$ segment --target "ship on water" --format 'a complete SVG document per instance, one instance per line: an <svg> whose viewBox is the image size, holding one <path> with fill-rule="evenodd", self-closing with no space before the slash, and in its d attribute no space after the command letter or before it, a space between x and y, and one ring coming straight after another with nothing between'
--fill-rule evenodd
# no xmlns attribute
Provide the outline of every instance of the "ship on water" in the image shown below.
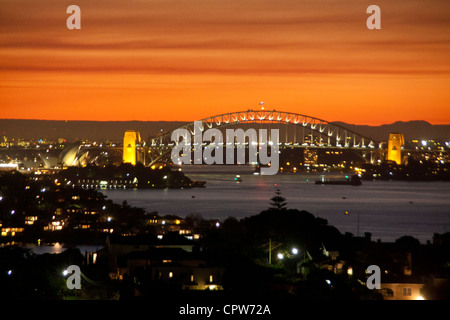
<svg viewBox="0 0 450 320"><path fill-rule="evenodd" d="M325 179L325 175L322 175L320 180L316 180L314 184L327 185L349 185L358 186L362 184L360 177L357 175L352 175L351 177L345 176L345 180L339 179L341 180L331 180Z"/></svg>

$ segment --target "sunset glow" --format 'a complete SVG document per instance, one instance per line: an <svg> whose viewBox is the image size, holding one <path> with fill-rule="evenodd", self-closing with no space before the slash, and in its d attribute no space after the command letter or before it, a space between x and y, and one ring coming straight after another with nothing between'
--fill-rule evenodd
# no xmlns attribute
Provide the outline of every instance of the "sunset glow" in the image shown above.
<svg viewBox="0 0 450 320"><path fill-rule="evenodd" d="M373 125L412 120L426 120L433 124L450 124L450 21L448 17L450 2L437 0L427 1L375 1L382 11L382 30L368 30L366 25L368 1L254 0L191 0L113 1L0 0L0 119L91 120L136 120L151 121L164 120L193 121L217 114L257 108L260 101L265 101L266 108L305 114L332 121ZM68 30L66 26L66 9L71 3L81 7L82 30Z"/></svg>

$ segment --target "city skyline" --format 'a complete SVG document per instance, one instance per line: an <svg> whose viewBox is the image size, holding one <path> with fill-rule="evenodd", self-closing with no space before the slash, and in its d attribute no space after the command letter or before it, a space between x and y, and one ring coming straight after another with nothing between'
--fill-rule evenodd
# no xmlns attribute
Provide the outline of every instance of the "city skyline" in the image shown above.
<svg viewBox="0 0 450 320"><path fill-rule="evenodd" d="M68 30L66 8L73 3L46 0L39 3L27 0L22 2L2 1L0 13L3 31L0 37L0 118L21 119L117 121L192 121L218 114L261 107L257 104L264 100L266 108L304 114L327 120L367 125L380 125L399 121L424 120L434 124L450 124L449 97L450 66L448 57L450 24L447 14L450 4L439 0L422 3L416 0L405 3L381 0L375 3L351 1L336 3L329 1L236 1L134 1L125 5L122 1L76 1L81 10L81 30ZM381 30L370 30L366 28L367 6L375 4L381 8Z"/></svg>

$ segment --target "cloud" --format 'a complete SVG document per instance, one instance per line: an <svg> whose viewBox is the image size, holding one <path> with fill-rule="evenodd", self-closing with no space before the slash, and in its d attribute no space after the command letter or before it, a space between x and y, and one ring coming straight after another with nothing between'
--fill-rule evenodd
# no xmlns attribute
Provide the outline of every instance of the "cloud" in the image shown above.
<svg viewBox="0 0 450 320"><path fill-rule="evenodd" d="M446 0L376 0L382 11L382 29L375 31L366 29L366 8L373 2L366 0L129 0L76 0L82 11L82 29L74 31L66 29L66 7L74 2L67 0L0 0L0 68L1 74L0 91L5 107L15 111L16 105L25 105L27 96L39 95L39 104L50 107L56 95L74 91L74 85L89 88L88 100L103 103L105 92L96 92L110 79L118 79L110 95L123 85L128 91L134 84L120 82L139 78L143 87L140 102L158 98L169 106L176 97L169 90L196 91L195 98L184 97L182 105L197 103L197 96L214 100L215 92L235 92L246 86L233 100L245 99L249 86L264 78L264 89L257 88L251 93L257 96L262 89L265 95L289 96L302 94L305 83L309 85L312 78L310 99L325 105L328 97L318 92L328 83L328 92L335 92L334 101L358 100L364 105L368 93L377 92L371 98L373 105L389 104L392 108L393 101L414 105L418 101L435 101L438 109L449 97L443 93L450 74L450 21L448 17L450 2ZM195 87L204 79L215 79L217 85L206 89ZM162 93L158 85L161 78L170 79L166 92ZM363 78L365 93L355 98L355 88L360 88ZM340 87L342 80L352 96L348 97ZM390 81L397 81L398 90L389 85ZM123 95L124 102L134 98ZM331 86L329 78L336 80Z"/></svg>

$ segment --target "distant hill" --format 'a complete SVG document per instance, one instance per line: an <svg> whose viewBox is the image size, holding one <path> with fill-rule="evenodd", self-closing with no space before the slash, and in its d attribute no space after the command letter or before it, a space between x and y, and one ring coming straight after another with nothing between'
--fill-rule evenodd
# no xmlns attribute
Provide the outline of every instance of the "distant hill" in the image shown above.
<svg viewBox="0 0 450 320"><path fill-rule="evenodd" d="M418 139L428 139L445 140L450 141L450 125L433 125L425 121L418 120L416 121L412 121L404 122L400 121L390 124L386 124L379 126L357 125L349 124L342 122L334 122L369 138L371 138L377 141L387 141L390 132L399 132L404 134L405 140Z"/></svg>
<svg viewBox="0 0 450 320"><path fill-rule="evenodd" d="M145 140L160 133L175 129L187 123L186 122L166 121L113 121L109 122L93 121L65 121L31 120L0 119L0 136L4 135L11 139L15 138L30 139L53 139L63 138L69 141L88 139L88 140L107 141L117 142L122 141L125 130L136 130L141 133L141 137ZM377 126L357 125L340 122L334 122L369 138L379 141L387 141L390 132L402 132L405 136L405 140L415 139L427 139L446 140L450 141L450 125L432 125L425 121L413 121L403 122L399 121L394 123Z"/></svg>
<svg viewBox="0 0 450 320"><path fill-rule="evenodd" d="M28 120L0 119L0 136L5 135L10 139L14 138L31 139L41 138L44 139L54 139L63 138L69 141L88 139L86 140L108 141L115 142L122 141L125 130L136 130L141 133L141 137L145 140L156 135L162 131L164 132L175 129L186 123L184 122L172 122L160 121L156 122L146 121L110 121L106 122L98 121L61 121L39 120Z"/></svg>

